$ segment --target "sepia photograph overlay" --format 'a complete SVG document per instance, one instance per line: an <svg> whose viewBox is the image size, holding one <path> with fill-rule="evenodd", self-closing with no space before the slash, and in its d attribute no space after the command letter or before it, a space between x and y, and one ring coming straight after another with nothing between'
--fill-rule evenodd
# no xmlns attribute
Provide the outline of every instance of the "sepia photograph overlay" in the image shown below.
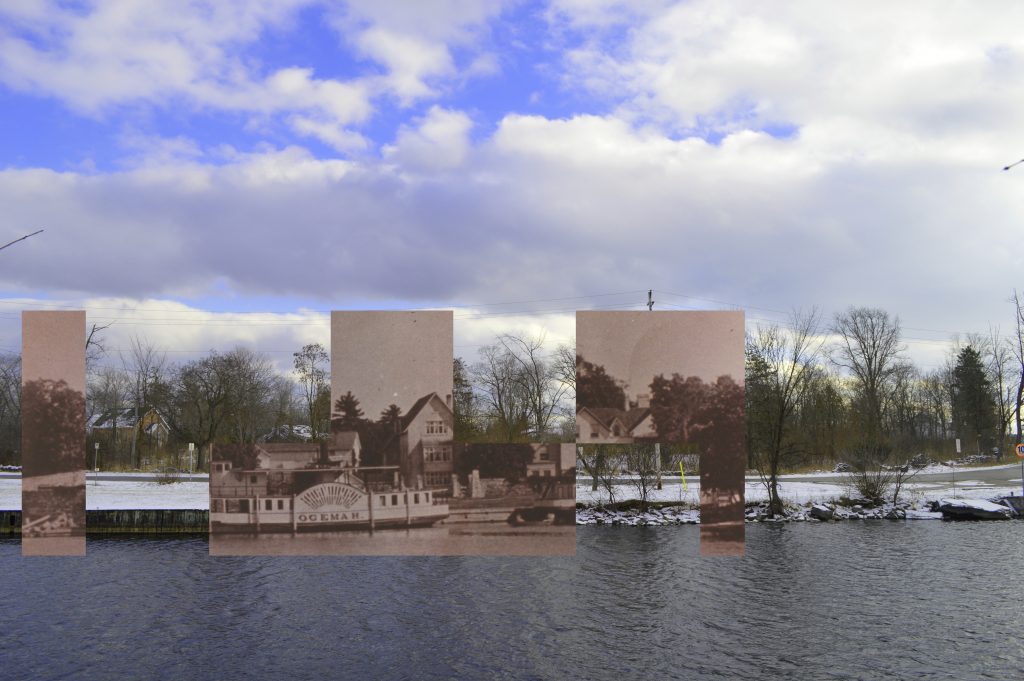
<svg viewBox="0 0 1024 681"><path fill-rule="evenodd" d="M217 555L572 555L575 551L574 483L575 467L574 446L555 443L455 443L454 438L452 313L448 311L332 312L330 430L312 442L272 442L214 447L210 481L210 553Z"/></svg>
<svg viewBox="0 0 1024 681"><path fill-rule="evenodd" d="M603 485L610 503L619 493L622 502L636 501L645 513L652 499L667 483L680 486L680 500L684 499L682 472L700 469L699 495L702 555L742 555L744 543L744 474L746 459L744 443L744 317L742 312L673 311L578 311L577 320L576 429L580 467L595 491Z"/></svg>
<svg viewBox="0 0 1024 681"><path fill-rule="evenodd" d="M85 471L85 311L24 311L22 315L22 379L21 402L22 434L22 555L85 555L86 507Z"/></svg>

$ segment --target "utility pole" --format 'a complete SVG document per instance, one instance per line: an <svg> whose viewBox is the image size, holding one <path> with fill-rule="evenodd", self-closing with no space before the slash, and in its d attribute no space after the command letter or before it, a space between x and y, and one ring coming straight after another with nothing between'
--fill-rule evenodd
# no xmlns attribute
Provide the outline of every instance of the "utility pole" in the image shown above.
<svg viewBox="0 0 1024 681"><path fill-rule="evenodd" d="M654 301L652 296L653 292L653 290L649 290L648 293L648 299L647 306L649 311L653 310Z"/></svg>

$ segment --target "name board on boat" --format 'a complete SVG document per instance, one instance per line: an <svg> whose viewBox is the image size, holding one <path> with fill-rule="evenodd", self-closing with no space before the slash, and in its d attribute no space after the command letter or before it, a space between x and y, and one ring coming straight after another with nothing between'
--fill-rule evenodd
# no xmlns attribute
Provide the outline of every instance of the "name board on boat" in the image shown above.
<svg viewBox="0 0 1024 681"><path fill-rule="evenodd" d="M304 491L296 497L296 511L300 516L307 512L311 514L325 514L346 512L354 507L361 509L365 504L365 496L361 491L350 485L334 482L318 484Z"/></svg>
<svg viewBox="0 0 1024 681"><path fill-rule="evenodd" d="M358 521L365 520L361 513L357 511L352 512L305 512L296 514L296 519L299 524L332 523Z"/></svg>

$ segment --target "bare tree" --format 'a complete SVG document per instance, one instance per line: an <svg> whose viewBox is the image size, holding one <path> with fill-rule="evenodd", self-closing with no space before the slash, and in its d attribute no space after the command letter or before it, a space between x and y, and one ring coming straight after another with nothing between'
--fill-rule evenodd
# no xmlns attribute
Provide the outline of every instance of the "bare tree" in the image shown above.
<svg viewBox="0 0 1024 681"><path fill-rule="evenodd" d="M20 463L20 458L15 454L20 452L21 412L21 359L17 354L0 354L0 462L9 463Z"/></svg>
<svg viewBox="0 0 1024 681"><path fill-rule="evenodd" d="M599 488L603 488L607 495L609 504L613 504L615 495L615 477L622 469L621 450L607 444L579 444L577 448L577 463L592 479L592 491L596 492Z"/></svg>
<svg viewBox="0 0 1024 681"><path fill-rule="evenodd" d="M865 436L868 441L878 442L883 434L883 414L893 391L903 349L900 343L901 332L899 319L880 309L870 308L852 308L836 315L832 331L838 336L838 343L833 349L832 359L834 363L850 372L856 384L856 391L862 417Z"/></svg>
<svg viewBox="0 0 1024 681"><path fill-rule="evenodd" d="M575 337L567 344L559 344L556 348L552 360L552 369L555 376L559 381L568 387L567 397L575 398L576 384L576 374L577 362Z"/></svg>
<svg viewBox="0 0 1024 681"><path fill-rule="evenodd" d="M122 462L122 458L129 449L131 440L122 438L119 431L127 425L128 419L124 416L125 410L129 408L131 395L130 386L127 375L116 367L104 366L95 371L87 389L88 393L87 405L91 416L101 415L105 416L101 429L94 430L94 436L101 432L109 432L104 451L105 456L109 454L111 462L115 461Z"/></svg>
<svg viewBox="0 0 1024 681"><path fill-rule="evenodd" d="M776 325L758 327L756 333L747 337L747 374L746 387L748 400L747 413L749 450L760 478L768 491L771 514L783 513L783 505L778 493L778 476L800 450L804 439L796 426L797 409L811 386L811 380L823 346L820 336L820 313L815 309L808 313L794 312L790 329L783 329Z"/></svg>
<svg viewBox="0 0 1024 681"><path fill-rule="evenodd" d="M86 361L87 370L92 370L100 359L105 356L107 352L105 343L102 338L102 332L111 327L113 322L106 324L102 324L93 323L87 335L85 347Z"/></svg>
<svg viewBox="0 0 1024 681"><path fill-rule="evenodd" d="M135 336L130 339L129 351L120 353L121 363L130 385L132 407L134 408L135 425L131 442L131 460L133 466L139 467L138 443L141 428L140 419L146 409L153 407L151 397L154 387L162 378L166 364L166 354L157 350L147 339Z"/></svg>
<svg viewBox="0 0 1024 681"><path fill-rule="evenodd" d="M1012 344L1000 337L998 326L990 327L987 360L987 370L993 389L993 396L996 406L999 434L1000 453L1007 443L1011 422L1014 414L1013 401L1016 386L1012 385L1011 377L1014 358L1012 351Z"/></svg>
<svg viewBox="0 0 1024 681"><path fill-rule="evenodd" d="M275 420L273 410L277 378L270 360L264 355L247 348L239 347L223 357L224 369L228 383L227 421L230 426L233 440L245 444L254 443L260 435L266 432L268 425Z"/></svg>
<svg viewBox="0 0 1024 681"><path fill-rule="evenodd" d="M321 397L325 390L329 390L329 356L321 344L306 344L301 351L293 354L294 362L294 371L299 383L314 440L322 435L321 428L322 422L330 417L329 410L329 396L327 400L327 413L323 415L321 406L323 401Z"/></svg>
<svg viewBox="0 0 1024 681"><path fill-rule="evenodd" d="M529 421L529 410L527 398L523 390L523 383L519 378L520 368L519 362L508 352L507 348L499 343L483 347L479 350L481 361L471 367L471 376L479 395L485 418L489 421L491 434L500 441L511 442L526 440Z"/></svg>
<svg viewBox="0 0 1024 681"><path fill-rule="evenodd" d="M529 337L510 334L504 334L499 337L499 342L518 366L518 370L515 374L519 387L518 393L525 399L531 434L538 440L544 439L551 432L551 425L568 387L562 380L553 362L548 359L543 350L545 336Z"/></svg>
<svg viewBox="0 0 1024 681"><path fill-rule="evenodd" d="M1016 442L1021 444L1021 435L1022 419L1021 408L1024 401L1024 305L1015 289L1011 300L1013 301L1015 310L1015 335L1012 341L1011 350L1017 366L1017 377L1013 408L1016 424Z"/></svg>
<svg viewBox="0 0 1024 681"><path fill-rule="evenodd" d="M637 499L640 503L640 512L647 512L651 491L656 487L660 479L660 466L658 446L652 443L634 443L623 445L611 445L616 451L616 457L620 460L622 465L630 474L629 480L637 495Z"/></svg>

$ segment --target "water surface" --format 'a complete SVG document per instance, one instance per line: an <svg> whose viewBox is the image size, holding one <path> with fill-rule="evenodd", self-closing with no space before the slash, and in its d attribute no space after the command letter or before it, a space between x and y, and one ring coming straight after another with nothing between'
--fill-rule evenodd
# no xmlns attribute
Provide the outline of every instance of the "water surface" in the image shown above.
<svg viewBox="0 0 1024 681"><path fill-rule="evenodd" d="M576 557L210 557L205 538L90 538L86 558L22 558L17 541L0 540L0 565L7 585L0 617L3 645L2 679L191 678L578 679L1009 679L1024 668L1021 609L1024 598L1024 523L876 522L747 527L746 558L698 558L698 527L578 527Z"/></svg>

